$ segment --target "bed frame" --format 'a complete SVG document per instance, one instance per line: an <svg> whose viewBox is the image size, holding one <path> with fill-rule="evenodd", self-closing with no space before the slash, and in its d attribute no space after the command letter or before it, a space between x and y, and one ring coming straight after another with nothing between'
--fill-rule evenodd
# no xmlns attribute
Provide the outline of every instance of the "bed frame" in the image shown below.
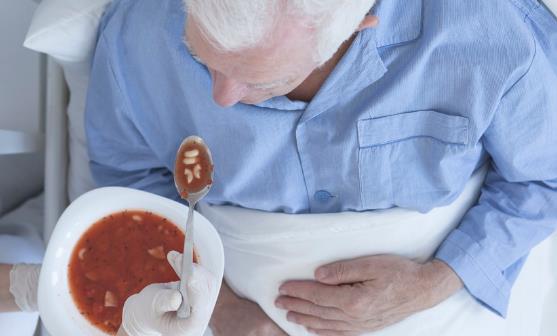
<svg viewBox="0 0 557 336"><path fill-rule="evenodd" d="M44 212L45 216L44 221L44 229L43 233L45 244L49 241L50 236L58 219L68 204L67 188L68 154L68 142L67 119L66 111L67 107L69 94L61 67L57 64L49 57L47 57L46 64L46 75L45 128L45 164L44 187Z"/></svg>
<svg viewBox="0 0 557 336"><path fill-rule="evenodd" d="M69 95L62 68L51 57L45 56L46 61L42 63L46 75L43 81L45 89L44 110L44 123L45 127L44 142L45 159L44 180L44 215L43 238L46 246L58 219L68 204L67 183L67 175L69 158L68 153L68 138L67 117L66 113ZM36 335L50 336L42 324L37 330Z"/></svg>

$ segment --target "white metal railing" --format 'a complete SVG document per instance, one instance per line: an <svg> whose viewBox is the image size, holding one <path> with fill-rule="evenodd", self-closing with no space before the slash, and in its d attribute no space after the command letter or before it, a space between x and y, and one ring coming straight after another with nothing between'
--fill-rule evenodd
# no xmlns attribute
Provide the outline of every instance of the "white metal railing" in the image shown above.
<svg viewBox="0 0 557 336"><path fill-rule="evenodd" d="M46 245L59 217L69 202L66 189L67 183L68 147L67 115L66 111L68 99L68 92L62 69L54 60L48 57L46 63L46 81L45 114L44 118L45 126L45 161L44 184L44 223L43 238ZM37 335L45 336L49 336L49 334L42 324L37 330Z"/></svg>
<svg viewBox="0 0 557 336"><path fill-rule="evenodd" d="M44 230L44 241L47 243L58 219L68 202L66 189L67 183L68 150L67 141L67 121L66 108L68 99L68 95L63 73L62 68L58 65L49 57L47 61L46 78L45 145L45 168L44 191L45 206L44 211L45 215Z"/></svg>

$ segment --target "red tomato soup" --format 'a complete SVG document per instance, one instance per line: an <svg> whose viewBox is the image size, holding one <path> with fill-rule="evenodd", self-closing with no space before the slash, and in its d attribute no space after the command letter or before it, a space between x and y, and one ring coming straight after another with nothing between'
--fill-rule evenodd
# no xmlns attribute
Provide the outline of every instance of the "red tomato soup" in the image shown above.
<svg viewBox="0 0 557 336"><path fill-rule="evenodd" d="M139 292L146 286L152 283L162 283L180 280L166 260L166 254L172 250L183 252L184 235L174 224L162 217L150 212L130 210L112 214L99 220L83 234L73 251L69 265L69 281L71 294L80 313L98 328L110 334L115 334L121 323L123 304L128 297Z"/></svg>

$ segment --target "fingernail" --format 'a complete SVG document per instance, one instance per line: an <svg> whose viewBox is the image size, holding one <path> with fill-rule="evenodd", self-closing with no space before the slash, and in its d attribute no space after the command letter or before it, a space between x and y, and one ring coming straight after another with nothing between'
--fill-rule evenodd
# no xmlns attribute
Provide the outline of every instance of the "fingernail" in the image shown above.
<svg viewBox="0 0 557 336"><path fill-rule="evenodd" d="M319 280L324 280L328 278L329 276L329 272L327 268L319 268L316 272L316 278Z"/></svg>
<svg viewBox="0 0 557 336"><path fill-rule="evenodd" d="M282 287L279 288L279 293L283 295L286 295L287 293L286 289Z"/></svg>
<svg viewBox="0 0 557 336"><path fill-rule="evenodd" d="M293 314L288 313L287 316L287 320L291 322L295 322L295 318L291 315Z"/></svg>
<svg viewBox="0 0 557 336"><path fill-rule="evenodd" d="M279 301L275 301L276 308L277 307L283 309L285 308L283 304L281 304L283 303Z"/></svg>

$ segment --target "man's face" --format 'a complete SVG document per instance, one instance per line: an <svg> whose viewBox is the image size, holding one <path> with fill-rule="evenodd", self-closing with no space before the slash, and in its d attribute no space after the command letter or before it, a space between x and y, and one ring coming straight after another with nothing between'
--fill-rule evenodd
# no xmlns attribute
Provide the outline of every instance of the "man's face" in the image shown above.
<svg viewBox="0 0 557 336"><path fill-rule="evenodd" d="M212 78L213 97L216 103L224 107L231 106L239 102L250 104L255 104L273 97L287 94L304 81L317 66L313 58L313 43L311 31L295 21L280 25L268 40L255 47L240 51L230 52L221 51L208 42L193 18L189 17L187 21L185 39L188 47L193 56L200 62L207 66Z"/></svg>

